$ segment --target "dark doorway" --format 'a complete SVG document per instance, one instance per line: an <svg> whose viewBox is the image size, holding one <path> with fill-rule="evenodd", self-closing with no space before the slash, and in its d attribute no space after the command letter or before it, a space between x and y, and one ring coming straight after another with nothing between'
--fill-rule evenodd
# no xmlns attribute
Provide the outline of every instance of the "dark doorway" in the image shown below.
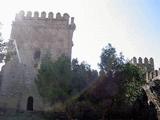
<svg viewBox="0 0 160 120"><path fill-rule="evenodd" d="M27 105L27 111L33 111L33 97L31 95L29 98L28 96Z"/></svg>

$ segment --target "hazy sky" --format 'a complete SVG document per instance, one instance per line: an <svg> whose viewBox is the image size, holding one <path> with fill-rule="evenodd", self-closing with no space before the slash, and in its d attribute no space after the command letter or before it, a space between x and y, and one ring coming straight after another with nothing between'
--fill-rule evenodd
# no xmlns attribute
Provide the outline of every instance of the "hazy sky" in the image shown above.
<svg viewBox="0 0 160 120"><path fill-rule="evenodd" d="M118 52L122 52L128 58L132 58L133 56L140 57L138 56L147 57L153 57L155 61L156 67L160 67L160 14L160 0L6 0L1 2L0 13L0 20L3 25L2 32L4 39L9 39L10 32L11 26L11 22L14 20L15 14L21 10L28 11L37 11L41 12L44 11L48 12L51 11L55 13L59 12L63 13L67 12L71 16L75 17L76 29L74 33L73 40L74 44L72 57L77 57L80 61L84 60L91 64L93 68L98 68L97 65L100 59L101 48L110 43L116 48Z"/></svg>

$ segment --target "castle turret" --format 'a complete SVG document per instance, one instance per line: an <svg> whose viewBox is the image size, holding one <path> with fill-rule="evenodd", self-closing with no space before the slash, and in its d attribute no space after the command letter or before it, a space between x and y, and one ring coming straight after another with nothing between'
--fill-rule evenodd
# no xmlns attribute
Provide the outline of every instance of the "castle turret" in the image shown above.
<svg viewBox="0 0 160 120"><path fill-rule="evenodd" d="M57 13L55 17L53 13L49 12L48 14L44 11L40 13L36 10L33 14L30 10L26 13L22 11L16 14L15 20L12 24L12 29L10 37L10 43L13 43L12 47L16 45L16 50L21 61L19 63L17 55L12 55L10 60L6 64L3 68L2 84L0 94L0 108L5 105L9 108L23 110L23 111L31 109L25 107L29 104L29 100L33 101L32 102L32 110L36 110L39 111L44 110L45 107L41 98L38 92L37 87L35 84L36 75L38 71L38 66L40 66L42 60L49 50L51 57L52 61L57 60L60 56L64 55L71 59L72 49L72 38L75 27L74 19L73 17L70 19L69 15L65 12L62 17L61 13ZM15 49L10 48L12 52L13 49L15 53Z"/></svg>
<svg viewBox="0 0 160 120"><path fill-rule="evenodd" d="M67 13L64 13L62 17L61 13L56 13L55 19L52 12L48 12L48 16L45 11L44 11L40 13L37 11L34 12L32 17L32 12L28 11L26 15L24 11L21 11L21 12L17 14L15 21L13 22L12 29L13 31L11 35L11 39L16 39L19 48L20 54L22 58L22 62L26 62L25 63L29 62L28 58L25 58L25 56L26 52L30 50L31 51L34 53L38 46L41 46L41 53L44 54L44 50L46 49L50 49L52 54L52 58L56 58L61 55L64 54L70 58L71 58L72 44L73 46L72 39L73 33L76 27L74 22L74 18L69 16ZM26 49L24 48L28 49L25 53L20 50L22 49ZM25 42L25 44L23 44L19 45L19 44ZM26 48L30 46L32 48ZM30 60L35 61L32 58ZM19 46L24 46L22 47ZM28 55L31 56L33 55Z"/></svg>

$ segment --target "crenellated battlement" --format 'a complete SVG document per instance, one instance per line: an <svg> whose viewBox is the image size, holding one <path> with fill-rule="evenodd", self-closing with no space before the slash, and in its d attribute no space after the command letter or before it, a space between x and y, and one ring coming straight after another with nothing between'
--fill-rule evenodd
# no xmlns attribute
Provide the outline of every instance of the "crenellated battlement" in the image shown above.
<svg viewBox="0 0 160 120"><path fill-rule="evenodd" d="M140 56L139 58L133 57L131 61L133 64L141 68L146 72L149 72L154 71L154 59L152 57L148 59L146 56L143 60Z"/></svg>
<svg viewBox="0 0 160 120"><path fill-rule="evenodd" d="M154 67L154 59L152 57L148 59L146 56L143 60L140 56L139 58L133 57L131 61L132 63L140 68L144 71L146 75L145 76L146 81L148 82L154 79L157 79L158 76L160 79L160 68L159 70L155 70Z"/></svg>
<svg viewBox="0 0 160 120"><path fill-rule="evenodd" d="M75 29L74 17L72 17L70 18L69 14L65 13L62 16L59 12L55 14L55 17L53 13L54 12L49 12L48 14L44 11L40 13L37 11L36 11L32 13L31 11L29 11L25 13L24 11L20 11L20 12L16 14L15 21L16 22L22 22L20 21L27 22L37 22L37 21L41 23L43 22L44 24L44 22L47 23L51 23L56 24L57 22L61 24L57 24L60 25L68 25L70 28Z"/></svg>
<svg viewBox="0 0 160 120"><path fill-rule="evenodd" d="M65 56L71 60L72 56L72 51L73 43L72 39L75 28L74 18L65 13L62 16L60 12L54 15L52 12L47 13L45 12L38 13L37 11L33 12L30 11L26 12L22 11L17 13L15 19L12 24L12 26L9 43L7 47L8 53L9 56L5 65L2 70L1 74L1 78L0 95L0 108L10 109L11 108L14 110L26 111L31 110L25 106L29 104L30 97L34 102L31 106L33 111L43 111L49 109L50 103L46 101L44 104L42 99L39 93L35 82L35 78L37 78L37 74L41 64L44 59L48 53L50 57L53 62L57 60L60 56Z"/></svg>
<svg viewBox="0 0 160 120"><path fill-rule="evenodd" d="M46 13L45 11L41 12L35 11L36 12L27 11L29 12L20 11L20 12L16 14L15 20L13 21L12 26L11 39L15 39L17 41L17 45L22 47L18 49L24 51L24 47L26 49L30 49L30 52L34 52L33 53L29 53L27 54L32 54L37 51L41 48L43 56L44 54L46 49L50 50L55 59L62 54L64 54L71 58L71 51L73 43L72 42L72 37L76 26L74 22L74 17L70 17L69 14L65 13L63 15L59 12L54 15L54 14L55 13L51 12ZM23 61L27 60L25 58Z"/></svg>
<svg viewBox="0 0 160 120"><path fill-rule="evenodd" d="M146 65L150 64L154 66L154 59L151 57L149 60L146 56L143 60L140 56L138 59L135 57L133 57L132 62L134 64L144 64Z"/></svg>

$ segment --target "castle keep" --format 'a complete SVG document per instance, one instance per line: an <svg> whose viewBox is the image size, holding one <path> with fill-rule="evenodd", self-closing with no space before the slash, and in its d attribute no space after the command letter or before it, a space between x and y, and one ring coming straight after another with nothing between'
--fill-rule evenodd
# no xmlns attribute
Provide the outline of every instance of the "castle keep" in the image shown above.
<svg viewBox="0 0 160 120"><path fill-rule="evenodd" d="M1 79L0 94L0 107L5 108L9 108L21 110L44 110L45 106L41 98L38 93L35 82L36 75L40 64L43 57L49 52L53 61L62 55L64 55L71 58L72 48L73 43L72 42L72 38L75 27L74 18L69 16L66 12L63 16L59 13L55 15L51 12L48 13L48 15L44 12L40 13L34 12L32 16L32 12L27 12L25 15L24 11L19 12L21 13L16 14L15 21L13 21L10 39L8 46L8 51L7 62L3 68L1 73L2 77Z"/></svg>
<svg viewBox="0 0 160 120"><path fill-rule="evenodd" d="M52 12L50 12L46 18L46 12L42 12L40 16L38 12L34 12L33 18L31 12L28 12L24 17L24 13L22 10L18 15L17 13L15 20L12 25L11 40L16 40L19 52L19 53L22 63L29 65L33 65L36 59L36 62L38 61L37 59L42 58L48 49L51 54L53 59L55 59L58 57L63 54L71 58L72 42L72 37L74 29L75 29L74 18L69 19L69 16L66 12L62 17L60 13L57 13L55 19Z"/></svg>

